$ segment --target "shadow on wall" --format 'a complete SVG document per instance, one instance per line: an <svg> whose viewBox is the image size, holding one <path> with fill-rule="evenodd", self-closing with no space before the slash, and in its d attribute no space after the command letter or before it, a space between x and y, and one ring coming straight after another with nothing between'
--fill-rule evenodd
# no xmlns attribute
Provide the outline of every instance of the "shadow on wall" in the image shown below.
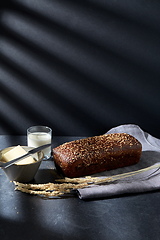
<svg viewBox="0 0 160 240"><path fill-rule="evenodd" d="M51 127L55 135L79 135L83 136L103 134L110 128L125 123L134 123L152 134L160 137L159 123L160 117L159 109L160 105L159 89L160 85L159 78L160 72L159 67L160 17L157 10L157 6L148 1L148 5L144 5L143 1L128 4L126 0L120 3L105 1L71 1L31 0L24 2L17 0L11 0L2 6L0 22L0 127L0 134L25 134L28 127L32 125L47 125Z"/></svg>

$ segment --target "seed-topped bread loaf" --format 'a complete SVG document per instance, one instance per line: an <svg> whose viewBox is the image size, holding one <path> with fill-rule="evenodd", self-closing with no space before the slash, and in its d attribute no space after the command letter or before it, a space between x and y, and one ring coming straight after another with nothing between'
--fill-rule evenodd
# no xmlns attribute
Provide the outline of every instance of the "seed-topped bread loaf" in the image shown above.
<svg viewBox="0 0 160 240"><path fill-rule="evenodd" d="M116 133L112 134L108 134L99 136L90 137L65 143L53 149L53 156L55 164L57 168L64 176L71 177L79 177L96 173L108 170L110 170L131 165L136 164L140 159L142 149L142 145L137 139L130 135L125 133Z"/></svg>

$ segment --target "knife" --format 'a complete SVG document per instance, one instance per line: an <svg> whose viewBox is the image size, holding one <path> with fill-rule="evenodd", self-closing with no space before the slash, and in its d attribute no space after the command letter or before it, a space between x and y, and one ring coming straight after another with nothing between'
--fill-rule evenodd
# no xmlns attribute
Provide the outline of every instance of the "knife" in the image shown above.
<svg viewBox="0 0 160 240"><path fill-rule="evenodd" d="M29 151L25 154L17 158L7 162L0 162L0 168L6 168L23 159L36 153L46 148L51 146L53 144L51 143L49 144L43 145L36 148L34 148Z"/></svg>

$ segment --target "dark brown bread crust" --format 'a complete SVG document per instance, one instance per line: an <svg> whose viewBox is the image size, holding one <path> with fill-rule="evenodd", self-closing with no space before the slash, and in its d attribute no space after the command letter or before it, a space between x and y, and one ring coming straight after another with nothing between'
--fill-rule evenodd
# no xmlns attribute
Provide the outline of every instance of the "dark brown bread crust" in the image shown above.
<svg viewBox="0 0 160 240"><path fill-rule="evenodd" d="M142 149L142 145L137 139L130 135L125 133L116 133L114 134L110 134L92 137L87 138L65 143L53 149L53 156L55 164L57 168L64 176L71 177L79 177L96 173L108 170L110 170L131 165L136 164L140 159Z"/></svg>

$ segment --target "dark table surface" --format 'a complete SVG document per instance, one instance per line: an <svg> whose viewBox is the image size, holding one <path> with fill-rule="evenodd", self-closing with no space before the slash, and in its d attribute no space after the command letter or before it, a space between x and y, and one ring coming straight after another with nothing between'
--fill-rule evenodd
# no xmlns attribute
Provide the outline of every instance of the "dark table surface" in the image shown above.
<svg viewBox="0 0 160 240"><path fill-rule="evenodd" d="M140 194L125 195L107 199L81 200L75 195L69 196L64 198L52 199L46 199L39 196L31 195L14 190L15 185L7 179L2 169L0 169L0 239L5 240L15 239L17 240L58 239L98 239L117 240L121 239L126 240L160 240L160 191ZM52 160L47 161L43 161L35 177L34 182L47 182L51 180L52 174L52 170L54 165ZM0 149L19 144L22 145L26 145L26 136L12 136L0 135ZM54 137L53 140L55 146L67 141L77 139L77 137Z"/></svg>

